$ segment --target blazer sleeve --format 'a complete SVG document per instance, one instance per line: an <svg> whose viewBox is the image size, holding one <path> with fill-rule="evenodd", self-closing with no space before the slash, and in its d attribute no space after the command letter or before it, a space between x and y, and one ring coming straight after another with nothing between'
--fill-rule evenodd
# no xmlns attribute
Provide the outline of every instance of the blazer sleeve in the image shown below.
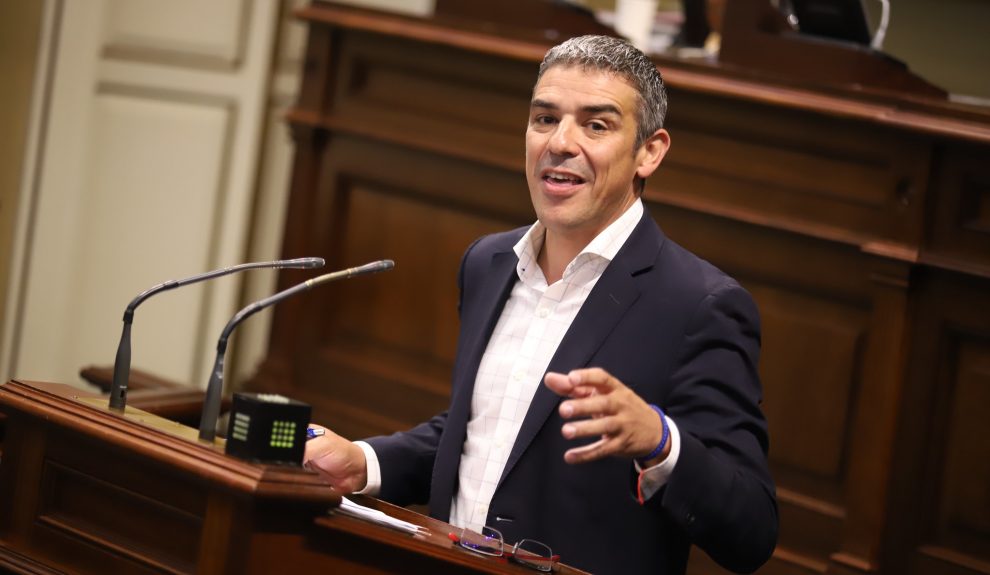
<svg viewBox="0 0 990 575"><path fill-rule="evenodd" d="M447 416L446 411L407 431L366 439L379 459L382 477L380 498L397 505L424 504L428 502L432 475L437 449Z"/></svg>
<svg viewBox="0 0 990 575"><path fill-rule="evenodd" d="M672 374L672 391L665 399L665 411L676 423L681 434L681 451L675 468L662 492L649 501L649 505L660 506L694 543L725 568L739 572L751 572L768 560L776 544L778 528L776 497L767 462L768 440L767 424L760 408L761 388L758 372L760 331L758 311L750 295L735 282L729 282L703 298L689 321L682 348Z"/></svg>

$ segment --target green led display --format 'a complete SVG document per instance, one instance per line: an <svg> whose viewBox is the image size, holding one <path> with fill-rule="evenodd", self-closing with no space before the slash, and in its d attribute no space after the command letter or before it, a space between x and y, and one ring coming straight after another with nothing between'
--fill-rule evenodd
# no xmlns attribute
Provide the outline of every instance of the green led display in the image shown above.
<svg viewBox="0 0 990 575"><path fill-rule="evenodd" d="M248 431L250 424L250 416L242 413L235 414L235 415L231 437L237 440L246 441L248 437Z"/></svg>
<svg viewBox="0 0 990 575"><path fill-rule="evenodd" d="M292 448L294 444L294 439L296 427L296 423L292 421L275 420L272 424L272 429L270 437L270 446L280 448Z"/></svg>

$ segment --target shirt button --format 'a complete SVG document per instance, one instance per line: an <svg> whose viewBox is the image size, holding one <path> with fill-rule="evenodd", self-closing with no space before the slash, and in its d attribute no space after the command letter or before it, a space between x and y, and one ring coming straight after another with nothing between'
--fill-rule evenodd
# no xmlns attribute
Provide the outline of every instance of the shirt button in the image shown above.
<svg viewBox="0 0 990 575"><path fill-rule="evenodd" d="M538 309L537 314L539 318L546 318L549 314L549 312L547 308L542 308Z"/></svg>
<svg viewBox="0 0 990 575"><path fill-rule="evenodd" d="M515 381L519 381L522 380L523 376L521 372L513 372L512 377Z"/></svg>

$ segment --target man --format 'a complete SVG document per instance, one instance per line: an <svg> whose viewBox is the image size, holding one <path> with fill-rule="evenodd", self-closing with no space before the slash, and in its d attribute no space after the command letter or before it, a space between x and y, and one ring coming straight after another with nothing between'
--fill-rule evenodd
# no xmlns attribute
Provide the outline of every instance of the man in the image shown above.
<svg viewBox="0 0 990 575"><path fill-rule="evenodd" d="M432 516L477 531L488 525L502 532L508 544L527 537L545 543L566 563L597 573L684 573L690 544L699 546L724 567L740 572L753 571L768 559L776 543L778 521L774 489L767 466L768 430L759 406L759 319L751 298L735 281L665 237L643 208L639 195L671 144L662 124L667 102L659 72L646 56L620 39L590 35L565 42L547 52L534 89L526 135L526 175L538 222L532 226L479 239L465 252L459 277L461 326L449 410L407 432L352 443L330 432L307 445L306 462L343 493L361 490L402 505L428 501Z"/></svg>

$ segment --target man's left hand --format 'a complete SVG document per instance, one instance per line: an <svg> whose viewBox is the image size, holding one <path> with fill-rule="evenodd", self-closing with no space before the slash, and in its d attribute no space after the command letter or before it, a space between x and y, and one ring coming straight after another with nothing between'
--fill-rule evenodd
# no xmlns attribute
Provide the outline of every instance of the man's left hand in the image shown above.
<svg viewBox="0 0 990 575"><path fill-rule="evenodd" d="M564 456L565 461L572 464L597 460L608 456L640 458L650 454L658 445L662 437L662 425L659 414L627 386L604 370L599 368L572 370L567 374L548 372L544 380L545 385L554 392L569 399L561 403L559 410L561 417L569 421L563 425L561 432L565 438L599 437L598 441L568 450ZM670 450L669 440L664 451L643 466L647 467L658 464L666 458Z"/></svg>

